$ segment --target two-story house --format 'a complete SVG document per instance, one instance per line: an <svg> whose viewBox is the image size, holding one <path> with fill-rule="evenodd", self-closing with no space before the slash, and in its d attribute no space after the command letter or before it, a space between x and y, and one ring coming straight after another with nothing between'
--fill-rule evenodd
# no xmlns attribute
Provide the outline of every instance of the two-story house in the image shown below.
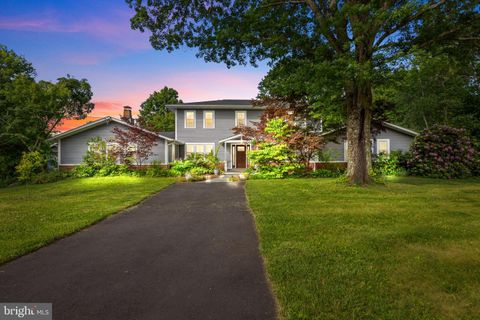
<svg viewBox="0 0 480 320"><path fill-rule="evenodd" d="M208 101L166 105L175 115L175 132L155 133L158 139L151 156L145 164L149 164L154 161L167 164L175 160L182 159L192 153L205 153L215 152L224 165L225 171L246 168L248 164L247 152L251 147L250 142L241 135L234 134L233 128L240 126L248 126L260 120L263 108L252 105L252 100L215 100ZM81 163L84 156L88 149L88 141L94 137L100 137L106 141L110 141L113 136L113 127L127 128L134 123L130 107L124 107L123 121L112 117L103 118L57 135L52 138L56 143L58 165L60 169L68 169ZM372 154L387 153L397 150L408 151L410 145L417 133L408 129L392 124L384 122L381 130L372 137ZM341 132L328 132L321 134L326 137L333 134L337 138L326 144L323 152L329 155L329 162L346 162L347 146L345 134Z"/></svg>
<svg viewBox="0 0 480 320"><path fill-rule="evenodd" d="M212 151L216 152L220 160L224 162L225 170L240 168L246 168L248 164L246 153L251 147L248 140L243 139L242 135L235 135L232 129L239 126L248 126L260 120L260 116L263 111L261 107L252 107L252 100L215 100L209 101L167 105L168 109L175 113L175 130L174 139L181 145L179 148L180 154L185 156L191 153L208 153Z"/></svg>

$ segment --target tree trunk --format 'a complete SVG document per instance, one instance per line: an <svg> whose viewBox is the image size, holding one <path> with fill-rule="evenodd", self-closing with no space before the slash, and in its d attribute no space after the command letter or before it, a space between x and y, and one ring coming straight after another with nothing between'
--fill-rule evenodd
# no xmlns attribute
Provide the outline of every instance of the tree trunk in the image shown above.
<svg viewBox="0 0 480 320"><path fill-rule="evenodd" d="M346 85L347 111L347 176L350 183L355 184L367 184L372 181L370 177L371 165L371 131L372 109L372 88L369 79L362 81L351 81Z"/></svg>

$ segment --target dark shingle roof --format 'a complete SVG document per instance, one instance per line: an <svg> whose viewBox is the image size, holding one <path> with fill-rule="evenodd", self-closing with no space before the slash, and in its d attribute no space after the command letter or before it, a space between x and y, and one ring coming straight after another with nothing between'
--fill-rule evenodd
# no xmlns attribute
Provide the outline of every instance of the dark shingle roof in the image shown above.
<svg viewBox="0 0 480 320"><path fill-rule="evenodd" d="M192 102L184 103L184 105L240 105L244 106L247 105L247 106L252 104L252 100L250 99L222 99L220 100L213 100L196 102Z"/></svg>
<svg viewBox="0 0 480 320"><path fill-rule="evenodd" d="M249 99L223 99L221 100L215 100L195 102L191 102L179 104L168 104L166 107L171 110L180 109L221 109L234 110L239 109L244 110L257 109L261 110L265 108L261 107L255 106L252 105L253 100Z"/></svg>

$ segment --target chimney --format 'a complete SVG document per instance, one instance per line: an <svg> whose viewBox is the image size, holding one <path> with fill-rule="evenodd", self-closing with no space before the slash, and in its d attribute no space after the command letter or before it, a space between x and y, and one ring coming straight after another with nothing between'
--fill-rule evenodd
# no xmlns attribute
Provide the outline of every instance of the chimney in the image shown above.
<svg viewBox="0 0 480 320"><path fill-rule="evenodd" d="M124 106L123 109L123 115L122 120L128 123L133 125L132 110L133 109L129 106Z"/></svg>

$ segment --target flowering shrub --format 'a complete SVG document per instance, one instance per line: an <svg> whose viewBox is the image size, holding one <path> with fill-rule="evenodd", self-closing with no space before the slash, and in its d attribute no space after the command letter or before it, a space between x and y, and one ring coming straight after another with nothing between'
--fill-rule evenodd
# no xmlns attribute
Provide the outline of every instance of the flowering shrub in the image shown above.
<svg viewBox="0 0 480 320"><path fill-rule="evenodd" d="M411 148L411 156L407 163L407 167L410 174L424 176L439 178L459 178L471 176L474 172L478 153L475 149L472 141L464 129L459 129L446 126L435 126L430 129L426 129L415 140Z"/></svg>

